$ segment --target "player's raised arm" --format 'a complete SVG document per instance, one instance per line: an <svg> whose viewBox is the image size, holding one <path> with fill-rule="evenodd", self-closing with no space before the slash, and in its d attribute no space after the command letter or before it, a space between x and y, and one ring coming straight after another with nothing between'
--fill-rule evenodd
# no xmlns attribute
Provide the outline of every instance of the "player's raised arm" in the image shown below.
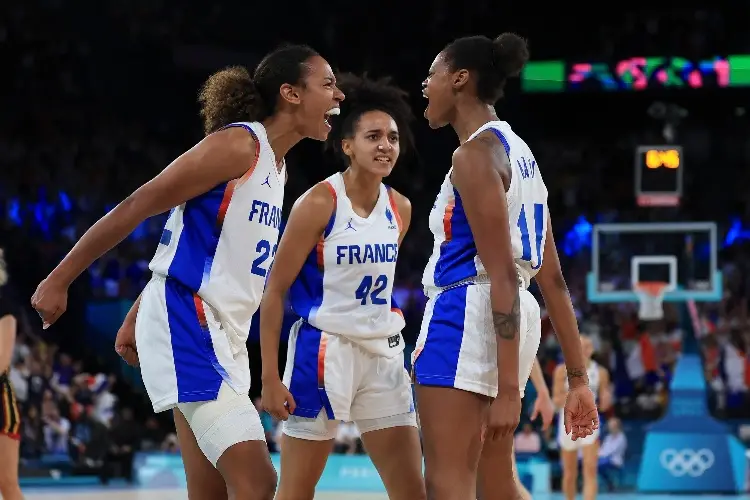
<svg viewBox="0 0 750 500"><path fill-rule="evenodd" d="M149 217L162 213L210 190L219 184L242 176L251 168L255 159L255 146L253 138L245 129L231 128L210 135L176 159L157 176L139 188L93 225L81 238L50 275L57 286L68 287L86 268L129 235L139 224ZM37 308L45 324L52 324L65 310L45 311L43 305ZM36 307L43 298L37 289L31 303Z"/></svg>
<svg viewBox="0 0 750 500"><path fill-rule="evenodd" d="M494 328L497 336L498 386L499 394L513 394L517 399L519 395L518 381L520 308L519 288L511 243L508 211L504 184L500 172L509 169L507 156L495 154L491 141L481 136L465 143L453 154L453 182L461 198L479 255L491 282L491 302Z"/></svg>
<svg viewBox="0 0 750 500"><path fill-rule="evenodd" d="M298 199L292 209L280 242L266 285L260 308L260 335L262 362L263 402L264 408L277 419L286 419L295 408L286 387L282 392L278 363L279 342L284 312L284 299L287 292L300 272L305 261L320 239L330 219L335 203L330 189L327 183L319 183ZM285 407L284 402L290 403Z"/></svg>

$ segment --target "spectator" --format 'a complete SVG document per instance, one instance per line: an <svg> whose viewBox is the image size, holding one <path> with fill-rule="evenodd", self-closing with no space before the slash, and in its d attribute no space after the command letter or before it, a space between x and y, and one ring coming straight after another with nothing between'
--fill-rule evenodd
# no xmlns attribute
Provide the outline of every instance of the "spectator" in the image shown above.
<svg viewBox="0 0 750 500"><path fill-rule="evenodd" d="M146 421L141 437L139 448L143 451L159 451L161 444L165 439L165 435L159 424L158 420L151 415Z"/></svg>
<svg viewBox="0 0 750 500"><path fill-rule="evenodd" d="M141 442L144 435L140 425L133 419L133 412L131 408L127 407L121 409L119 418L114 421L110 431L111 443L109 451L109 457L116 469L115 474L124 477L127 481L132 481L132 464L134 453L138 450L138 446Z"/></svg>
<svg viewBox="0 0 750 500"><path fill-rule="evenodd" d="M599 452L599 461L598 465L599 471L611 491L615 488L612 478L612 473L621 471L624 465L625 455L627 448L627 439L622 429L620 420L616 417L612 417L608 420L607 427L607 433L602 442Z"/></svg>
<svg viewBox="0 0 750 500"><path fill-rule="evenodd" d="M21 457L25 459L37 459L41 457L45 450L45 443L44 424L36 406L29 406L23 419L21 425Z"/></svg>
<svg viewBox="0 0 750 500"><path fill-rule="evenodd" d="M71 426L70 421L60 415L59 409L55 406L49 409L49 414L42 417L44 424L45 445L47 453L55 455L68 455L69 447L68 448Z"/></svg>
<svg viewBox="0 0 750 500"><path fill-rule="evenodd" d="M84 410L76 421L71 432L70 444L72 445L71 456L76 466L76 473L84 475L92 472L96 472L105 479L108 475L104 468L104 460L108 452L109 442L107 430L103 424L92 417L92 409L89 407Z"/></svg>
<svg viewBox="0 0 750 500"><path fill-rule="evenodd" d="M43 396L50 388L50 384L44 377L41 364L38 360L32 359L29 366L29 372L27 384L28 390L28 404L36 406L40 406L42 403Z"/></svg>

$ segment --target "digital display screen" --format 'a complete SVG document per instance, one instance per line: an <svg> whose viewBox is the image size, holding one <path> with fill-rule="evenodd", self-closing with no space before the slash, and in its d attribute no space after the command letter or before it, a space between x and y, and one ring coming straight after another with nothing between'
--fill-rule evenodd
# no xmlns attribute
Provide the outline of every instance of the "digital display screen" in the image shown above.
<svg viewBox="0 0 750 500"><path fill-rule="evenodd" d="M673 145L663 145L661 146L639 146L636 151L636 177L638 194L659 193L682 193L683 153L681 146Z"/></svg>
<svg viewBox="0 0 750 500"><path fill-rule="evenodd" d="M529 61L522 72L522 87L524 91L531 92L642 91L653 89L692 89L742 87L750 86L750 55L716 56L708 59L694 60L676 56L654 57L633 57L617 61Z"/></svg>

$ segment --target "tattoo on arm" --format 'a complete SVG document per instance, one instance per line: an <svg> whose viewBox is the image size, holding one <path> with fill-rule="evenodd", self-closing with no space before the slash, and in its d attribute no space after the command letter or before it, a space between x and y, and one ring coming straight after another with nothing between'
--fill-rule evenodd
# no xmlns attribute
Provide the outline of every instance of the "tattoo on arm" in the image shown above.
<svg viewBox="0 0 750 500"><path fill-rule="evenodd" d="M567 368L567 374L569 379L587 377L587 372L585 369L579 368Z"/></svg>
<svg viewBox="0 0 750 500"><path fill-rule="evenodd" d="M520 295L517 291L510 313L502 313L493 311L493 324L496 335L505 340L513 340L519 331L520 325Z"/></svg>

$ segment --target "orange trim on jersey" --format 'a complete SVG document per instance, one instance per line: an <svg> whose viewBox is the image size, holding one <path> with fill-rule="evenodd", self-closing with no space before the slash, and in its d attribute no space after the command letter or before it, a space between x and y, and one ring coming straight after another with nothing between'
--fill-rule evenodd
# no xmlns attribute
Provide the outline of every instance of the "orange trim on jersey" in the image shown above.
<svg viewBox="0 0 750 500"><path fill-rule="evenodd" d="M255 144L255 157L250 167L243 176L239 178L238 183L238 187L248 181L252 175L259 161L261 147L260 142L257 136L253 130L248 129L253 137ZM277 168L275 164L273 168Z"/></svg>
<svg viewBox="0 0 750 500"><path fill-rule="evenodd" d="M325 359L327 347L327 337L325 333L321 331L321 337L318 354L317 372L318 388L325 388Z"/></svg>
<svg viewBox="0 0 750 500"><path fill-rule="evenodd" d="M199 295L196 293L193 294L194 304L196 309L197 317L200 327L205 330L208 330L208 325L204 307L203 302Z"/></svg>
<svg viewBox="0 0 750 500"><path fill-rule="evenodd" d="M444 211L443 222L445 237L446 242L452 240L452 219L453 213L455 206L455 200L453 197L446 206Z"/></svg>
<svg viewBox="0 0 750 500"><path fill-rule="evenodd" d="M322 181L321 184L327 187L329 191L333 198L334 204L334 210L335 210L337 203L337 194L334 188L330 182L328 181Z"/></svg>
<svg viewBox="0 0 750 500"><path fill-rule="evenodd" d="M391 207L394 214L399 232L403 230L402 218L401 217L393 194L393 190L388 186L387 190Z"/></svg>
<svg viewBox="0 0 750 500"><path fill-rule="evenodd" d="M324 271L324 255L325 239L331 231L335 222L335 218L337 210L337 194L332 184L328 181L324 181L320 182L327 187L333 199L333 209L331 215L322 235L316 245L315 252L316 250L316 257L318 269L322 272Z"/></svg>
<svg viewBox="0 0 750 500"><path fill-rule="evenodd" d="M252 129L245 127L243 127L251 133L255 143L255 156L250 167L240 178L231 180L227 183L217 216L217 226L220 232L229 206L235 190L249 180L258 164L259 160L261 146L258 137Z"/></svg>
<svg viewBox="0 0 750 500"><path fill-rule="evenodd" d="M318 268L322 273L324 270L324 253L325 239L322 234L319 240L316 245L316 249L317 263Z"/></svg>
<svg viewBox="0 0 750 500"><path fill-rule="evenodd" d="M403 313L401 309L396 307L393 307L389 310L392 310L390 311L396 313L399 315L403 318L404 317Z"/></svg>
<svg viewBox="0 0 750 500"><path fill-rule="evenodd" d="M411 369L411 373L412 383L416 383L416 379L415 368L416 362L419 356L423 350L424 346L418 346L415 350L413 355L413 359Z"/></svg>

